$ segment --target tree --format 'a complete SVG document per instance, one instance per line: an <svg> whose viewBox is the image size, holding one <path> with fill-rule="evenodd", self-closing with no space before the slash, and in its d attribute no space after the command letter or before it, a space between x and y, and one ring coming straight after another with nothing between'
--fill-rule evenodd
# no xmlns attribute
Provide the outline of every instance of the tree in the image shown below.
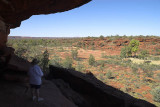
<svg viewBox="0 0 160 107"><path fill-rule="evenodd" d="M72 60L69 56L67 56L63 63L63 67L69 69L73 69L72 65L73 61Z"/></svg>
<svg viewBox="0 0 160 107"><path fill-rule="evenodd" d="M47 71L49 62L49 55L48 50L45 50L43 54L42 63L42 67L44 72Z"/></svg>
<svg viewBox="0 0 160 107"><path fill-rule="evenodd" d="M129 48L131 49L131 54L135 53L134 54L135 57L137 50L138 52L139 45L139 41L134 39L132 39L129 44Z"/></svg>
<svg viewBox="0 0 160 107"><path fill-rule="evenodd" d="M120 54L121 58L124 58L132 56L131 47L125 46L127 47L122 48L121 51L121 56Z"/></svg>
<svg viewBox="0 0 160 107"><path fill-rule="evenodd" d="M70 51L72 52L71 55L72 53L72 57L75 61L77 58L78 54L78 50L77 49L75 50Z"/></svg>
<svg viewBox="0 0 160 107"><path fill-rule="evenodd" d="M89 60L89 65L93 66L95 63L96 62L94 57L91 53L90 55Z"/></svg>
<svg viewBox="0 0 160 107"><path fill-rule="evenodd" d="M126 49L127 57L131 57L132 55L131 47L127 46Z"/></svg>
<svg viewBox="0 0 160 107"><path fill-rule="evenodd" d="M103 40L104 38L104 36L102 35L100 35L100 39Z"/></svg>
<svg viewBox="0 0 160 107"><path fill-rule="evenodd" d="M129 57L133 56L133 52L135 57L137 50L138 52L139 45L139 41L134 39L132 39L129 44L129 45L121 49L121 55L119 55L123 58Z"/></svg>

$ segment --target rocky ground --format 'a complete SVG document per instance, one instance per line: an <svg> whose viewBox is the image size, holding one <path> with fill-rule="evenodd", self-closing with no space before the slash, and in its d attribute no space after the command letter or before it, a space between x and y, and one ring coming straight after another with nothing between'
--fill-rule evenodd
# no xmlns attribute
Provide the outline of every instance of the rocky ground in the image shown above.
<svg viewBox="0 0 160 107"><path fill-rule="evenodd" d="M40 96L44 98L44 101L39 102L33 101L32 102L30 90L25 93L25 89L26 89L23 85L19 83L7 82L2 81L0 82L1 86L0 91L0 107L78 107L75 104L67 99L56 86L55 84L49 81L45 80L43 80L43 84L41 89L40 92Z"/></svg>

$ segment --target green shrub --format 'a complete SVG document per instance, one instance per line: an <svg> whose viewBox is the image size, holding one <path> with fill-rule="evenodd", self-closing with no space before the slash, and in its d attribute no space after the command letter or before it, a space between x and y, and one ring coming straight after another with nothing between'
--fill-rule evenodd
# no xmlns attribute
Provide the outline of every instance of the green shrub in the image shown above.
<svg viewBox="0 0 160 107"><path fill-rule="evenodd" d="M101 34L100 39L103 40L104 38L103 34L102 36Z"/></svg>
<svg viewBox="0 0 160 107"><path fill-rule="evenodd" d="M138 58L142 59L146 59L144 58L148 57L149 53L147 50L141 50L139 56L138 54Z"/></svg>
<svg viewBox="0 0 160 107"><path fill-rule="evenodd" d="M79 41L76 46L79 47L83 46L82 45L81 41L80 43Z"/></svg>
<svg viewBox="0 0 160 107"><path fill-rule="evenodd" d="M43 72L47 72L49 64L49 54L48 50L45 50L43 54L42 61L41 59L42 62Z"/></svg>
<svg viewBox="0 0 160 107"><path fill-rule="evenodd" d="M129 57L133 55L132 54L131 47L127 46L123 47L125 48L121 48L121 52L120 57L123 58Z"/></svg>
<svg viewBox="0 0 160 107"><path fill-rule="evenodd" d="M136 65L132 65L131 68L132 68L132 72L135 74L137 74L138 68Z"/></svg>
<svg viewBox="0 0 160 107"><path fill-rule="evenodd" d="M71 50L72 58L76 60L78 55L78 50L76 49L77 50L72 50L72 52Z"/></svg>
<svg viewBox="0 0 160 107"><path fill-rule="evenodd" d="M154 101L159 102L160 102L160 86L156 87L155 89L153 89L152 93Z"/></svg>
<svg viewBox="0 0 160 107"><path fill-rule="evenodd" d="M135 57L137 50L138 52L139 46L139 41L134 39L132 39L129 44L129 48L131 49L131 55L133 52Z"/></svg>
<svg viewBox="0 0 160 107"><path fill-rule="evenodd" d="M69 69L73 69L72 65L73 61L72 60L69 56L67 56L63 63L63 67Z"/></svg>
<svg viewBox="0 0 160 107"><path fill-rule="evenodd" d="M63 47L60 47L58 51L60 52L64 52L65 51Z"/></svg>
<svg viewBox="0 0 160 107"><path fill-rule="evenodd" d="M56 54L51 62L51 64L57 67L62 67L61 61L62 59L58 56Z"/></svg>
<svg viewBox="0 0 160 107"><path fill-rule="evenodd" d="M101 63L100 67L100 71L104 72L102 71L104 71L104 67L105 67L104 63Z"/></svg>
<svg viewBox="0 0 160 107"><path fill-rule="evenodd" d="M160 49L158 48L156 48L155 56L156 55L160 55Z"/></svg>
<svg viewBox="0 0 160 107"><path fill-rule="evenodd" d="M160 80L160 73L157 74L157 79Z"/></svg>
<svg viewBox="0 0 160 107"><path fill-rule="evenodd" d="M112 77L112 72L109 70L105 75L107 79L111 79Z"/></svg>
<svg viewBox="0 0 160 107"><path fill-rule="evenodd" d="M85 67L84 66L84 65L79 62L78 61L76 68L77 71L83 71Z"/></svg>
<svg viewBox="0 0 160 107"><path fill-rule="evenodd" d="M91 53L90 55L88 63L89 61L89 65L94 66L96 62L95 59L95 58Z"/></svg>
<svg viewBox="0 0 160 107"><path fill-rule="evenodd" d="M153 77L153 73L154 75L153 71L159 69L160 66L154 65L143 64L139 64L138 67L141 68L147 77Z"/></svg>
<svg viewBox="0 0 160 107"><path fill-rule="evenodd" d="M148 64L144 64L146 63L142 64L138 64L136 65L144 71L144 72L151 71L155 71L160 69L160 65Z"/></svg>
<svg viewBox="0 0 160 107"><path fill-rule="evenodd" d="M121 52L120 57L122 58L126 58L127 56L127 54L126 47L122 48L121 47Z"/></svg>
<svg viewBox="0 0 160 107"><path fill-rule="evenodd" d="M154 75L153 71L149 71L144 73L147 75L145 76L149 77L153 77L153 73Z"/></svg>
<svg viewBox="0 0 160 107"><path fill-rule="evenodd" d="M152 41L152 45L156 45L156 43Z"/></svg>

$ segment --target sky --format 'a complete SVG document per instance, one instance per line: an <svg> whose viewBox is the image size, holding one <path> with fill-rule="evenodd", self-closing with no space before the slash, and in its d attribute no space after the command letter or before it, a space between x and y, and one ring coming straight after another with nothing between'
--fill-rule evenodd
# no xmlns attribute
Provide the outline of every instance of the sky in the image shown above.
<svg viewBox="0 0 160 107"><path fill-rule="evenodd" d="M35 15L33 16L29 19L22 22L20 27L11 30L11 32L10 36L20 36L41 37L87 37L89 36L98 37L101 35L105 36L116 35L128 35L126 36L135 35L153 35L160 36L160 0L92 0L92 1L78 8L73 9L69 11L47 15Z"/></svg>

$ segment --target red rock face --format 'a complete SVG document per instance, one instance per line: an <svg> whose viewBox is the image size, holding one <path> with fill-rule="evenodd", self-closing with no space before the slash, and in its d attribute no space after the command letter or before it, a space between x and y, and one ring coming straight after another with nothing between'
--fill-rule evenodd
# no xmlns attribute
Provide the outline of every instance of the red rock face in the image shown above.
<svg viewBox="0 0 160 107"><path fill-rule="evenodd" d="M53 13L62 12L78 7L92 0L1 0L0 3L0 16L4 19L6 23L11 24L11 26L12 28L19 27L21 23L21 21L25 20L29 18L33 15L45 14L49 14Z"/></svg>
<svg viewBox="0 0 160 107"><path fill-rule="evenodd" d="M121 39L116 39L118 40L114 40L113 43L117 45L115 46L119 46L126 45L129 43L129 40Z"/></svg>

